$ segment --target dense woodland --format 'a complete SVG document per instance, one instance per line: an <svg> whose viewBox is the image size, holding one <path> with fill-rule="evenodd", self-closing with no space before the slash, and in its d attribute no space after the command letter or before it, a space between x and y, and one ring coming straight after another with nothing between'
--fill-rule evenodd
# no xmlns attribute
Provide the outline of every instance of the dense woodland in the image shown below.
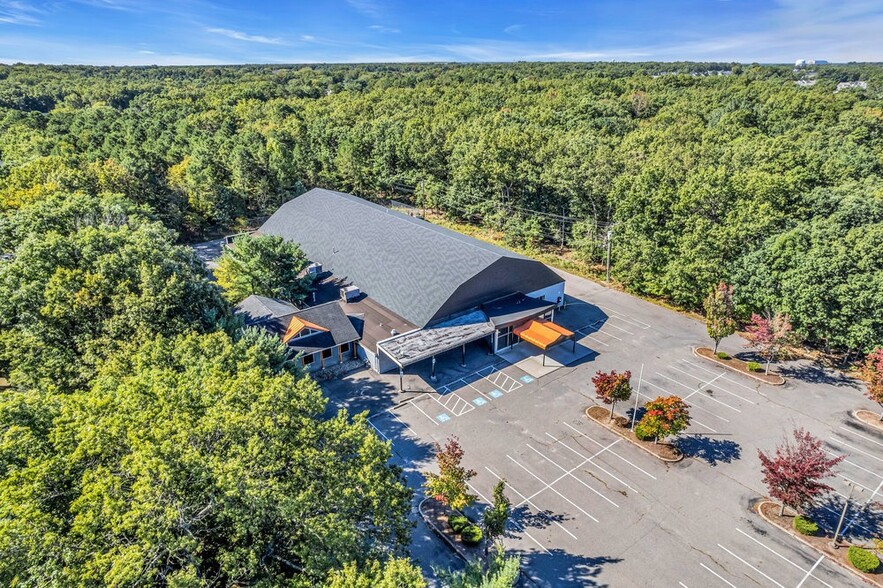
<svg viewBox="0 0 883 588"><path fill-rule="evenodd" d="M732 283L738 313L787 312L805 343L843 352L866 351L883 340L883 68L871 65L827 66L796 72L789 67L728 64L598 64L279 66L160 68L0 66L0 375L10 382L0 397L0 583L13 586L424 585L419 571L403 556L409 533L410 490L364 419L329 413L318 386L291 364L279 342L238 326L229 304L237 295L213 282L186 243L241 228L313 185L375 198L394 198L439 211L450 221L493 229L515 248L558 250L590 264L601 262L606 231L612 231L613 277L630 290L695 310L719 279ZM836 90L837 82L865 80L868 88Z"/></svg>
<svg viewBox="0 0 883 588"><path fill-rule="evenodd" d="M883 250L883 68L874 65L822 66L796 72L789 67L718 64L596 64L277 66L174 68L120 68L0 66L0 206L6 213L57 194L114 192L150 209L150 214L189 241L218 226L232 228L265 214L307 187L324 186L370 197L394 195L396 186L410 186L412 202L440 209L452 219L502 230L512 245L527 248L563 243L577 256L596 263L603 256L603 234L613 224L613 276L627 288L693 310L719 279L734 283L740 312L777 311L789 313L799 334L810 344L841 351L862 351L883 340ZM835 90L839 81L866 80L868 89Z"/></svg>

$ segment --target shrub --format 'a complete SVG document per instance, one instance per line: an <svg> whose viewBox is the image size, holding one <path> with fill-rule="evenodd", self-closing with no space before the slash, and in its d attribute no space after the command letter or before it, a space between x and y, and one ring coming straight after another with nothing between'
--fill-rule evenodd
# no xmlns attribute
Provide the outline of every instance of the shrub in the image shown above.
<svg viewBox="0 0 883 588"><path fill-rule="evenodd" d="M804 535L815 535L818 531L818 525L809 519L802 516L796 516L793 521L793 528L800 533Z"/></svg>
<svg viewBox="0 0 883 588"><path fill-rule="evenodd" d="M464 544L472 546L478 545L481 541L483 535L481 528L476 525L471 524L462 529L461 538Z"/></svg>
<svg viewBox="0 0 883 588"><path fill-rule="evenodd" d="M721 351L716 354L718 358L722 360L726 360L731 359L731 356L725 352Z"/></svg>
<svg viewBox="0 0 883 588"><path fill-rule="evenodd" d="M856 568L865 573L870 573L876 570L880 566L880 561L874 553L868 550L855 546L850 546L848 552L848 559Z"/></svg>
<svg viewBox="0 0 883 588"><path fill-rule="evenodd" d="M747 363L747 369L750 371L754 372L758 372L762 370L762 365L757 362L751 361Z"/></svg>
<svg viewBox="0 0 883 588"><path fill-rule="evenodd" d="M652 440L656 437L653 428L647 423L642 420L635 425L634 432L637 438L641 440Z"/></svg>
<svg viewBox="0 0 883 588"><path fill-rule="evenodd" d="M462 515L456 515L449 517L448 521L451 528L455 533L460 533L467 527L471 524L468 518Z"/></svg>

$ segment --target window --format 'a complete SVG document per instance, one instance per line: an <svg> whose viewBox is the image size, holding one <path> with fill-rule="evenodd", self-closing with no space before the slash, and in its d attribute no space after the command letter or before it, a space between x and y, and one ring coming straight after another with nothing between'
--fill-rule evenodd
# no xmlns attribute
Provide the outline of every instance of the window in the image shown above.
<svg viewBox="0 0 883 588"><path fill-rule="evenodd" d="M330 348L322 350L321 355L323 359L327 359L332 357L333 353L333 348Z"/></svg>
<svg viewBox="0 0 883 588"><path fill-rule="evenodd" d="M307 366L313 363L315 359L315 354L305 354L302 358L303 366Z"/></svg>
<svg viewBox="0 0 883 588"><path fill-rule="evenodd" d="M351 352L351 347L352 343L347 343L339 346L339 353L342 359L347 353Z"/></svg>
<svg viewBox="0 0 883 588"><path fill-rule="evenodd" d="M295 340L307 337L314 334L321 332L310 328L305 328L301 331L294 337L290 340Z"/></svg>

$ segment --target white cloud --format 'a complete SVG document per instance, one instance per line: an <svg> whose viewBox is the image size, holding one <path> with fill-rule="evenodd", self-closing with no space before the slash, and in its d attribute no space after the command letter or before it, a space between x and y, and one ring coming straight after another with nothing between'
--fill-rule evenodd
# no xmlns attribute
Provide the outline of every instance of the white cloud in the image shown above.
<svg viewBox="0 0 883 588"><path fill-rule="evenodd" d="M401 33L400 29L395 28L382 25L375 24L368 27L370 29L381 33L394 34Z"/></svg>
<svg viewBox="0 0 883 588"><path fill-rule="evenodd" d="M302 35L300 38L301 41L306 42L312 42L316 41L316 37L312 35Z"/></svg>
<svg viewBox="0 0 883 588"><path fill-rule="evenodd" d="M256 35L230 29L222 28L206 28L207 32L224 36L241 41L256 43L276 45L281 45L285 43L280 38L272 38L262 35Z"/></svg>
<svg viewBox="0 0 883 588"><path fill-rule="evenodd" d="M503 31L504 33L512 35L518 33L524 28L524 24L514 24L504 28Z"/></svg>
<svg viewBox="0 0 883 588"><path fill-rule="evenodd" d="M376 0L346 0L349 5L358 12L366 16L373 17L379 17L383 11L381 4Z"/></svg>
<svg viewBox="0 0 883 588"><path fill-rule="evenodd" d="M30 3L21 2L16 0L0 0L0 24L31 25L37 25L41 21L38 17L43 11Z"/></svg>

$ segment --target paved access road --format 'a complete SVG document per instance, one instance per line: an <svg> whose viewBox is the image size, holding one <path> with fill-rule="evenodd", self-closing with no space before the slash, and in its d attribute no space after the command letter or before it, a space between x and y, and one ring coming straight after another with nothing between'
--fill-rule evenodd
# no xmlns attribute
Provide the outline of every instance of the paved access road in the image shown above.
<svg viewBox="0 0 883 588"><path fill-rule="evenodd" d="M372 424L390 443L415 488L420 482L419 471L432 468L432 443L456 434L466 450L465 464L478 472L471 485L485 504L497 479L505 479L515 510L506 548L522 555L526 572L540 584L551 586L774 586L859 586L861 581L755 516L750 507L764 492L756 450L771 450L795 427L803 427L822 439L832 455L847 455L829 500L817 507L824 524L833 526L852 483L855 503L869 508L848 511L845 533L859 540L883 533L883 512L880 507L883 478L883 436L853 422L847 411L862 407L874 409L855 382L804 363L786 366L789 382L781 388L765 385L694 356L691 347L708 343L703 323L582 279L568 276L569 306L555 320L579 332L579 342L595 351L579 362L537 379L498 358L473 353L466 370L442 363L434 393L402 395L395 390L397 379L373 376L364 371L329 387L332 399L354 410L369 408ZM672 466L661 462L583 416L584 409L595 403L590 377L598 370L631 370L642 401L660 395L677 394L689 402L694 423L679 442L692 457ZM413 553L418 559L444 556L418 532ZM739 337L730 337L720 348L731 353L746 351ZM630 406L617 406L617 413L626 414Z"/></svg>

